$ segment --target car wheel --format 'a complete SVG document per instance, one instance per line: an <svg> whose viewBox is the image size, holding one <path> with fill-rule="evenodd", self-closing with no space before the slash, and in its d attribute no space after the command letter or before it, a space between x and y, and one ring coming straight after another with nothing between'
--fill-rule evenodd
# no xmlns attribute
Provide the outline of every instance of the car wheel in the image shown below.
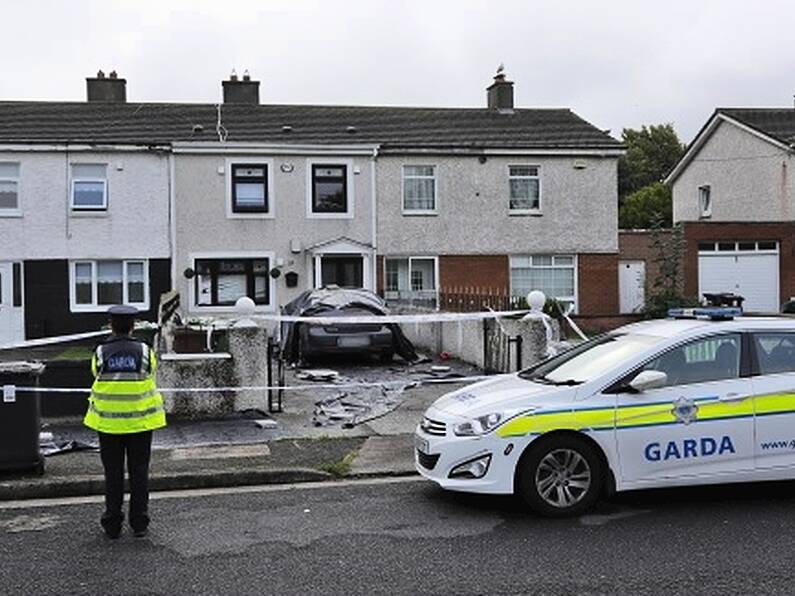
<svg viewBox="0 0 795 596"><path fill-rule="evenodd" d="M526 503L535 511L548 517L562 517L578 515L593 506L600 494L604 483L604 473L601 459L592 446L584 439L569 435L554 435L547 438L541 438L527 450L520 460L517 469L517 491Z"/></svg>

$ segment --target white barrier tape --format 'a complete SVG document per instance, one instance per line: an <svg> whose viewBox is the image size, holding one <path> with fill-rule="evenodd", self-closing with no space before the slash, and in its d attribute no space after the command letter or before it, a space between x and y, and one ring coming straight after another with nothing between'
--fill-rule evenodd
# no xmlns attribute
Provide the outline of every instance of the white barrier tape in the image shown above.
<svg viewBox="0 0 795 596"><path fill-rule="evenodd" d="M344 324L391 323L418 323L441 322L454 322L471 320L496 319L502 317L526 315L530 310L514 310L512 311L483 311L467 313L440 313L401 315L388 315L354 316L349 317L343 316L318 317L279 315L258 315L250 318L264 321L279 322L308 323L323 325Z"/></svg>
<svg viewBox="0 0 795 596"><path fill-rule="evenodd" d="M282 386L253 386L219 387L169 388L159 388L160 393L188 393L211 392L233 392L279 390L290 391L312 389L346 389L362 387L379 387L445 384L472 383L483 380L510 376L511 373L494 375L483 375L464 377L436 378L381 382L340 383L310 383L298 385ZM27 387L16 386L16 392L45 393L78 393L87 394L91 392L90 388Z"/></svg>
<svg viewBox="0 0 795 596"><path fill-rule="evenodd" d="M109 334L111 330L102 330L100 331L95 331L69 335L48 337L37 339L4 344L0 344L0 350L20 348L25 348L43 346L69 342L103 336Z"/></svg>

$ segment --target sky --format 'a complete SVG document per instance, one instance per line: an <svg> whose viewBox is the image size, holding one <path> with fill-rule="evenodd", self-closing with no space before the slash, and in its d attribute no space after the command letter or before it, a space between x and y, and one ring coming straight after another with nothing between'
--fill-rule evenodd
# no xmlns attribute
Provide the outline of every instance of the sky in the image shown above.
<svg viewBox="0 0 795 596"><path fill-rule="evenodd" d="M127 82L128 101L219 102L222 82L233 68L261 82L261 103L485 107L485 90L500 62L515 85L516 107L567 107L619 139L622 128L672 122L683 141L689 142L717 106L792 106L795 89L795 54L791 39L795 1L625 0L580 1L372 0L103 0L2 0L4 29L0 41L0 100L85 100L85 77L115 69Z"/></svg>

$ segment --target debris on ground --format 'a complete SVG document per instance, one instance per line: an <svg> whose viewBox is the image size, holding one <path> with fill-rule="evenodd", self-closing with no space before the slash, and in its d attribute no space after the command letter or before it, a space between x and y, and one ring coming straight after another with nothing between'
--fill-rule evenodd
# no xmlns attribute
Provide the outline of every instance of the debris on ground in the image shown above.
<svg viewBox="0 0 795 596"><path fill-rule="evenodd" d="M278 427L278 421L271 419L259 419L254 421L255 425L259 428L264 429L274 429Z"/></svg>
<svg viewBox="0 0 795 596"><path fill-rule="evenodd" d="M339 378L339 374L337 371L329 369L306 369L308 370L303 370L296 373L296 377L303 380L307 380L315 382L323 382L334 381Z"/></svg>
<svg viewBox="0 0 795 596"><path fill-rule="evenodd" d="M52 441L40 444L40 451L43 456L51 456L76 451L99 451L99 446L75 440L58 442Z"/></svg>

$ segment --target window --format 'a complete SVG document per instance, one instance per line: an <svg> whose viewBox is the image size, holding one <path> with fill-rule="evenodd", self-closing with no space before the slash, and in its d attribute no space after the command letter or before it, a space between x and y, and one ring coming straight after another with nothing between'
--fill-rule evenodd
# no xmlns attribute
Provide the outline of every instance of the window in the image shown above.
<svg viewBox="0 0 795 596"><path fill-rule="evenodd" d="M19 163L0 162L0 215L12 213L16 214L19 210L19 193L18 189L19 181Z"/></svg>
<svg viewBox="0 0 795 596"><path fill-rule="evenodd" d="M764 375L795 372L795 333L758 333L753 335L759 374Z"/></svg>
<svg viewBox="0 0 795 596"><path fill-rule="evenodd" d="M386 258L385 263L385 298L392 303L401 303L428 308L436 308L438 302L437 273L437 257L410 257L408 258Z"/></svg>
<svg viewBox="0 0 795 596"><path fill-rule="evenodd" d="M519 212L536 211L540 209L540 187L539 166L509 166L509 207L512 212Z"/></svg>
<svg viewBox="0 0 795 596"><path fill-rule="evenodd" d="M106 165L82 164L72 164L72 210L107 210L107 182Z"/></svg>
<svg viewBox="0 0 795 596"><path fill-rule="evenodd" d="M436 167L432 165L408 165L403 167L403 213L436 212Z"/></svg>
<svg viewBox="0 0 795 596"><path fill-rule="evenodd" d="M700 217L711 217L711 187L708 185L703 185L698 188L698 196L700 213Z"/></svg>
<svg viewBox="0 0 795 596"><path fill-rule="evenodd" d="M574 256L570 255L532 255L510 257L511 291L513 296L526 297L528 293L534 290L540 290L549 298L555 298L567 305L576 305L576 277L575 272L576 264Z"/></svg>
<svg viewBox="0 0 795 596"><path fill-rule="evenodd" d="M671 386L691 384L739 378L741 343L739 334L730 334L700 339L675 348L664 353L645 365L641 370L654 370L666 373L668 377L666 386Z"/></svg>
<svg viewBox="0 0 795 596"><path fill-rule="evenodd" d="M101 311L112 305L124 303L148 310L149 304L148 260L103 260L95 261L83 260L70 262L70 302L72 311Z"/></svg>
<svg viewBox="0 0 795 596"><path fill-rule="evenodd" d="M348 212L347 186L347 166L343 164L311 164L312 178L312 193L311 212L318 214L344 214Z"/></svg>
<svg viewBox="0 0 795 596"><path fill-rule="evenodd" d="M268 184L268 164L231 164L231 204L233 213L267 213L269 209Z"/></svg>
<svg viewBox="0 0 795 596"><path fill-rule="evenodd" d="M195 273L194 282L195 305L200 306L234 306L237 300L244 296L248 296L258 305L270 305L270 262L268 258L203 258L195 260L194 267Z"/></svg>

